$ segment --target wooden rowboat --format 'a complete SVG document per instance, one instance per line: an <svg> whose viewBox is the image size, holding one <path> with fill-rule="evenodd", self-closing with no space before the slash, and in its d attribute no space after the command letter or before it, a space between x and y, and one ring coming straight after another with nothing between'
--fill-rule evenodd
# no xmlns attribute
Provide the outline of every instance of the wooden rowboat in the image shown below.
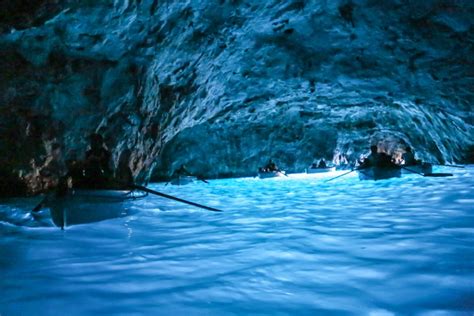
<svg viewBox="0 0 474 316"><path fill-rule="evenodd" d="M196 177L192 176L179 176L170 180L170 184L175 185L184 185L195 182L197 179Z"/></svg>
<svg viewBox="0 0 474 316"><path fill-rule="evenodd" d="M368 167L358 170L359 178L361 180L379 180L392 178L397 177L401 177L401 168L397 167Z"/></svg>
<svg viewBox="0 0 474 316"><path fill-rule="evenodd" d="M277 177L281 177L286 175L284 171L269 171L265 172L259 171L258 173L258 177L261 179Z"/></svg>
<svg viewBox="0 0 474 316"><path fill-rule="evenodd" d="M129 210L126 203L143 197L148 194L140 191L121 190L74 190L64 196L51 199L47 204L50 210L52 220L55 225L62 228L73 225L95 222L113 218L127 216Z"/></svg>

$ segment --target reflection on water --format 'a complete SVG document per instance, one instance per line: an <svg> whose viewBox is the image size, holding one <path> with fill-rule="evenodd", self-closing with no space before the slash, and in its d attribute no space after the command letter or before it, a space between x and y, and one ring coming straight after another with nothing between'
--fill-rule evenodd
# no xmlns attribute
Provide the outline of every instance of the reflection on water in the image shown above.
<svg viewBox="0 0 474 316"><path fill-rule="evenodd" d="M28 213L38 200L5 200L0 207L0 268L2 272L0 306L0 315L115 314L125 315L160 314L224 315L245 314L283 315L288 314L365 314L382 315L403 314L470 315L474 310L474 179L474 166L464 169L434 171L455 172L452 178L425 178L415 175L398 179L378 181L359 181L354 173L330 182L323 181L333 175L292 175L286 178L260 180L251 178L220 180L183 186L151 185L153 189L225 210L221 213L210 212L154 196L127 204L134 215L91 224L74 226L62 231L51 225L47 218L37 222Z"/></svg>

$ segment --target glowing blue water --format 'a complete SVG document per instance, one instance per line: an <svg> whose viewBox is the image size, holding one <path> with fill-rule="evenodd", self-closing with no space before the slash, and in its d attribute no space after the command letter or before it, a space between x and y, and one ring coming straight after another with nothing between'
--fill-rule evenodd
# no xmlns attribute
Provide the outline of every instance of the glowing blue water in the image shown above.
<svg viewBox="0 0 474 316"><path fill-rule="evenodd" d="M295 176L268 180L248 179L215 180L208 184L198 183L180 187L160 184L152 185L153 189L226 210L222 213L209 212L153 196L130 203L134 215L92 224L73 226L64 231L34 221L26 212L37 200L9 200L0 206L0 279L0 315L158 315L230 315L241 314L264 315L366 314L377 315L405 314L442 315L471 315L474 310L474 166L463 169L440 170L456 173L452 178L425 178L415 175L393 180L360 181L352 174L325 184L322 176L309 178Z"/></svg>

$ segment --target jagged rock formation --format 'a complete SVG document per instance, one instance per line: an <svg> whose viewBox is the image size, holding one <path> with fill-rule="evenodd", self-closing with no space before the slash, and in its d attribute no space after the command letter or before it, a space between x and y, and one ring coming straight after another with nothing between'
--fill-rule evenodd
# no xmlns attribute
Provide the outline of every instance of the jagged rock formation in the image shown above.
<svg viewBox="0 0 474 316"><path fill-rule="evenodd" d="M473 162L473 138L474 34L473 29L474 5L469 1L432 0L428 1L395 0L281 1L165 1L147 0L71 1L44 0L35 2L7 0L1 3L0 28L0 148L4 154L0 159L4 176L15 180L29 179L28 186L41 188L39 172L54 143L62 144L67 157L81 155L87 147L86 136L92 132L102 132L116 162L123 149L132 149L130 165L137 179L163 178L184 162L190 170L208 177L250 175L271 156L287 170L302 170L317 157L331 158L335 148L355 159L374 142L392 153L409 143L422 158L433 161Z"/></svg>

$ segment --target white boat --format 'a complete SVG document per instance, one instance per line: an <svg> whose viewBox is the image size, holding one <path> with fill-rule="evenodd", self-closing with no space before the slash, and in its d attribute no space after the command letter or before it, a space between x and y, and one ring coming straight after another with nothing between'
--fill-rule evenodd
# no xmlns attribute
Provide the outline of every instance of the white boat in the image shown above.
<svg viewBox="0 0 474 316"><path fill-rule="evenodd" d="M53 223L57 226L63 228L67 226L95 222L113 218L122 217L128 215L128 211L127 202L142 198L148 194L140 191L120 190L74 190L64 196L60 197L55 197L47 202Z"/></svg>
<svg viewBox="0 0 474 316"><path fill-rule="evenodd" d="M179 176L175 178L174 178L169 181L170 184L175 185L185 185L197 181L197 178L193 176Z"/></svg>
<svg viewBox="0 0 474 316"><path fill-rule="evenodd" d="M285 171L268 171L264 172L260 171L258 173L258 177L261 179L269 178L278 177L286 176Z"/></svg>
<svg viewBox="0 0 474 316"><path fill-rule="evenodd" d="M320 173L331 172L336 171L336 167L332 167L316 168L311 168L311 167L306 170L307 175L308 174Z"/></svg>

